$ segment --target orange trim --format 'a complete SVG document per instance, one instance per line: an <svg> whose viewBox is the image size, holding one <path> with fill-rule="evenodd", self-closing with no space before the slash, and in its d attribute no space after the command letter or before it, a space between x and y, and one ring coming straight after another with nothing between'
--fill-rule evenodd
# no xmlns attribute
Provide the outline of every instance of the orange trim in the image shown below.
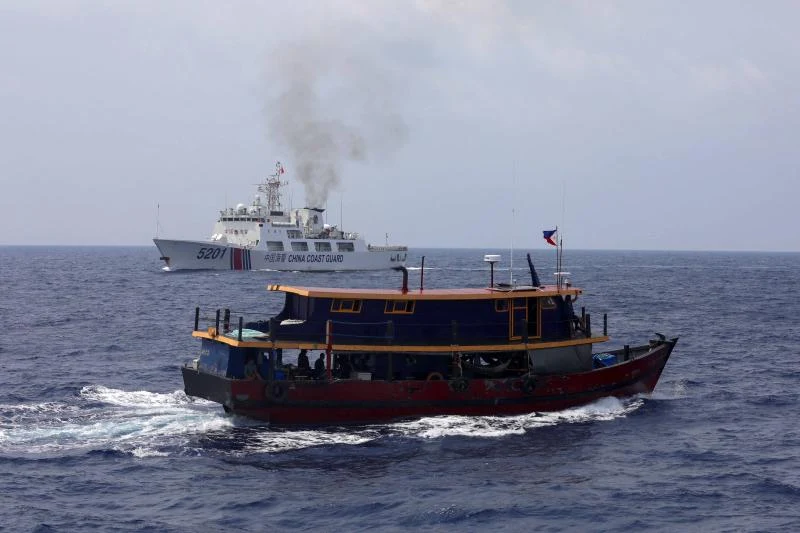
<svg viewBox="0 0 800 533"><path fill-rule="evenodd" d="M416 345L412 346L394 345L362 345L334 344L332 349L336 351L371 352L423 352L446 353L457 351L468 352L476 351L487 352L517 351L523 349L534 350L599 343L611 340L607 335L589 338L573 339L565 341L516 343L489 345ZM323 342L317 343L297 341L240 341L224 336L211 337L206 331L192 331L192 337L214 340L234 347L302 349L315 350L325 350L327 345Z"/></svg>
<svg viewBox="0 0 800 533"><path fill-rule="evenodd" d="M582 289L572 287L559 289L555 286L548 286L542 289L499 290L495 288L431 289L403 292L399 289L390 290L384 289L358 289L336 288L303 287L287 286L274 284L268 286L268 290L273 291L296 294L302 296L320 298L365 299L374 300L381 299L404 300L491 300L511 298L521 298L566 295L576 296L582 294Z"/></svg>

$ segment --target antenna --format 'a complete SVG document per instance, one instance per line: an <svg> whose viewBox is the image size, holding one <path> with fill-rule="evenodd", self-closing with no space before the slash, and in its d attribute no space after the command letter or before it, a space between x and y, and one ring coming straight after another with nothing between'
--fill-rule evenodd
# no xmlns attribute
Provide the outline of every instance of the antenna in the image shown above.
<svg viewBox="0 0 800 533"><path fill-rule="evenodd" d="M513 248L514 250L513 241L513 230L515 223L515 210L512 206L512 224L510 244L510 266L509 270L510 274L510 279L509 283L513 288Z"/></svg>
<svg viewBox="0 0 800 533"><path fill-rule="evenodd" d="M160 203L157 203L157 210L156 229L156 238L160 237L159 236L160 218Z"/></svg>
<svg viewBox="0 0 800 533"><path fill-rule="evenodd" d="M513 243L515 224L515 208L513 199L516 187L516 160L512 160L512 199L511 203L512 207L512 223L510 241L510 260L509 273L510 277L509 284L513 289Z"/></svg>
<svg viewBox="0 0 800 533"><path fill-rule="evenodd" d="M270 212L274 210L282 210L280 188L288 184L288 181L281 181L281 176L286 172L283 166L280 162L276 162L275 172L266 178L264 182L258 186L258 191L266 193L267 197L267 208Z"/></svg>

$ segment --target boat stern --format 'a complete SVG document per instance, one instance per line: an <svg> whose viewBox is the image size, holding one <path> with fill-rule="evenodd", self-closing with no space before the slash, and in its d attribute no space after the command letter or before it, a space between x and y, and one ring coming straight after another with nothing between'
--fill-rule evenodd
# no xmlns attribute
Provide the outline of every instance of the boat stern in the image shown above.
<svg viewBox="0 0 800 533"><path fill-rule="evenodd" d="M181 368L184 384L184 391L186 395L207 400L221 404L229 409L233 406L233 396L232 380L224 377L203 372L194 367L194 365L189 364Z"/></svg>

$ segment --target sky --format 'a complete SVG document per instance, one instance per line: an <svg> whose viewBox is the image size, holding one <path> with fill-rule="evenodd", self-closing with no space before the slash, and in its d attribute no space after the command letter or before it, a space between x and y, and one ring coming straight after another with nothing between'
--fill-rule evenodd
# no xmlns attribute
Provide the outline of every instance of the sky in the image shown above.
<svg viewBox="0 0 800 533"><path fill-rule="evenodd" d="M410 247L545 248L542 230L558 227L567 249L800 251L798 155L800 75L800 2L743 2L454 0L159 1L3 0L0 4L0 218L2 245L149 245L153 237L208 239L220 208L252 201L256 186L281 160L289 182L283 203L327 207L328 222L362 234L371 243L405 244Z"/></svg>

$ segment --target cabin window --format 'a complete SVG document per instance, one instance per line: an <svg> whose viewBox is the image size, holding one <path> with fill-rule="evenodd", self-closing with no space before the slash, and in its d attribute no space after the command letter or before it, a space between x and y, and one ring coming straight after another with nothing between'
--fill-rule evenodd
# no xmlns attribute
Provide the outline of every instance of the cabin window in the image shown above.
<svg viewBox="0 0 800 533"><path fill-rule="evenodd" d="M514 298L513 301L513 305L515 310L523 310L527 309L526 300L525 298Z"/></svg>
<svg viewBox="0 0 800 533"><path fill-rule="evenodd" d="M332 299L331 312L339 312L360 313L361 309L362 301L360 300L344 299Z"/></svg>
<svg viewBox="0 0 800 533"><path fill-rule="evenodd" d="M495 311L498 312L507 312L509 308L509 303L508 299L498 299L494 301L495 303Z"/></svg>
<svg viewBox="0 0 800 533"><path fill-rule="evenodd" d="M292 251L308 251L308 243L304 241L294 241L292 242L291 243L291 247Z"/></svg>
<svg viewBox="0 0 800 533"><path fill-rule="evenodd" d="M353 252L354 250L354 244L351 242L341 242L336 244L339 252Z"/></svg>
<svg viewBox="0 0 800 533"><path fill-rule="evenodd" d="M287 234L288 238L293 239L301 239L303 236L301 231L297 230L287 230Z"/></svg>
<svg viewBox="0 0 800 533"><path fill-rule="evenodd" d="M545 297L540 299L542 309L552 309L556 308L556 302L550 297Z"/></svg>
<svg viewBox="0 0 800 533"><path fill-rule="evenodd" d="M317 252L330 252L331 250L331 244L328 242L315 242L315 248Z"/></svg>
<svg viewBox="0 0 800 533"><path fill-rule="evenodd" d="M267 241L267 250L270 251L275 252L284 251L284 247L283 242L279 241Z"/></svg>
<svg viewBox="0 0 800 533"><path fill-rule="evenodd" d="M309 318L313 313L314 299L312 299L295 295L287 295L287 298L291 296L291 299L287 300L287 305L291 310L290 318L305 320Z"/></svg>
<svg viewBox="0 0 800 533"><path fill-rule="evenodd" d="M390 314L409 314L414 313L415 307L415 300L386 300L385 313Z"/></svg>

